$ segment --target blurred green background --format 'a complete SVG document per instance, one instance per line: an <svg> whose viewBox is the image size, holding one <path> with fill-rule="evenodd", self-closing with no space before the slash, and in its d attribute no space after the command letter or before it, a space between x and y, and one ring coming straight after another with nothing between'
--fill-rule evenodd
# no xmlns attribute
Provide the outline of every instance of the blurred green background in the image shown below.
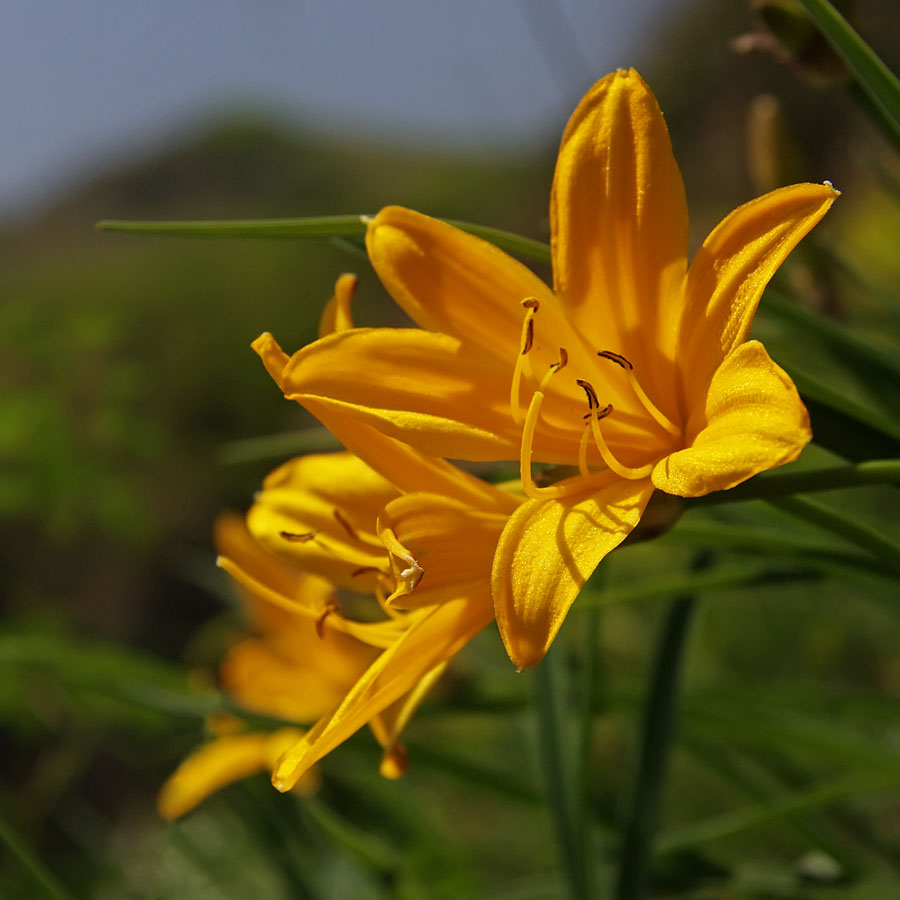
<svg viewBox="0 0 900 900"><path fill-rule="evenodd" d="M337 273L358 272L357 323L383 324L400 321L365 259L329 242L169 240L94 233L98 219L245 218L371 212L390 202L546 239L548 193L559 133L547 133L540 147L477 153L281 124L245 107L58 197L37 215L6 224L0 249L0 582L2 597L0 712L0 809L8 848L0 856L0 896L116 897L560 897L555 848L535 756L530 675L516 677L495 634L487 632L463 656L408 732L413 768L401 783L379 781L375 743L362 734L326 760L323 792L307 803L276 795L262 777L223 792L178 826L165 826L154 812L155 791L184 754L199 742L214 699L202 687L239 622L227 583L214 567L210 525L221 508L245 508L265 473L285 457L242 442L313 425L300 408L283 400L248 345L261 330L272 331L289 352L310 340ZM895 584L835 568L811 569L719 549L735 586L710 591L692 649L682 734L665 811L658 896L887 897L900 878L899 629ZM786 180L831 181L844 192L840 203L781 274L777 288L794 305L847 326L896 354L900 302L900 163L845 84L813 52L800 63L766 51L766 33L732 46L755 22L747 4L674 3L632 59L660 98L687 184L695 244L732 207ZM599 856L614 824L659 605L634 601L603 611L591 802ZM620 551L585 598L584 608L616 593L609 587L657 579L656 601L688 568L704 527L724 520L757 534L846 549L753 504L692 513L663 540ZM763 309L756 331L782 366L820 379L882 418L897 417L897 386L872 378L798 323ZM893 4L858 3L858 27L896 70L900 52ZM841 495L840 503L897 538L896 502L882 488ZM557 656L578 660L585 611L573 614ZM769 808L801 791L796 807ZM834 459L814 448L809 463Z"/></svg>

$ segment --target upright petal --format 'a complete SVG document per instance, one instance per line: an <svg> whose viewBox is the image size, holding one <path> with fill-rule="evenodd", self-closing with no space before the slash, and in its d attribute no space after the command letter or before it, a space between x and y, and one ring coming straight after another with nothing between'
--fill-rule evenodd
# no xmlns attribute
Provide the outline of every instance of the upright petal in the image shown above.
<svg viewBox="0 0 900 900"><path fill-rule="evenodd" d="M832 186L827 184L800 184L779 189L742 205L726 217L708 236L691 263L688 276L687 303L682 326L679 354L688 410L692 409L698 395L701 402L713 373L733 349L746 340L761 296L770 279L798 243L822 218L839 194Z"/></svg>
<svg viewBox="0 0 900 900"><path fill-rule="evenodd" d="M566 313L594 350L608 350L625 355L634 365L645 388L670 417L675 411L673 370L688 242L688 222L684 189L663 116L650 89L634 70L621 70L600 80L590 89L572 115L562 139L551 196L551 224L555 286Z"/></svg>
<svg viewBox="0 0 900 900"><path fill-rule="evenodd" d="M494 245L441 221L401 207L392 206L381 210L369 226L366 238L367 249L373 266L389 293L417 324L426 329L452 335L500 361L510 374L518 352L523 315L522 301L533 296L541 303L535 338L538 353L544 344L551 355L565 342L568 330L554 294L534 273Z"/></svg>
<svg viewBox="0 0 900 900"><path fill-rule="evenodd" d="M500 538L493 566L492 584L498 626L510 657L520 670L537 665L548 650L571 605L588 578L605 555L620 544L637 524L653 491L650 479L637 481L615 480L586 498L582 495L563 500L531 500L524 503L510 519Z"/></svg>
<svg viewBox="0 0 900 900"><path fill-rule="evenodd" d="M323 337L327 334L349 330L354 327L351 309L351 302L357 287L358 277L353 274L345 273L338 277L335 286L334 293L327 303L320 318L319 327L319 337Z"/></svg>
<svg viewBox="0 0 900 900"><path fill-rule="evenodd" d="M712 491L729 489L758 473L794 460L812 437L807 412L791 379L771 359L759 341L750 341L738 346L725 360L713 376L706 401L693 415L688 425L688 448L672 454L658 463L652 475L654 486L668 493L688 497L702 496Z"/></svg>

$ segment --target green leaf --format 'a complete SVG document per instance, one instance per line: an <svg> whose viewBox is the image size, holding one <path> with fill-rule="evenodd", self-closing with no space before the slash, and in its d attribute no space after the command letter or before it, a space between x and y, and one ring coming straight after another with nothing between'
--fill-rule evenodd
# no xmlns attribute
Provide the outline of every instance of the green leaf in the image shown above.
<svg viewBox="0 0 900 900"><path fill-rule="evenodd" d="M72 900L72 896L69 892L24 840L2 816L0 816L0 841L7 849L29 873L44 895L55 900Z"/></svg>
<svg viewBox="0 0 900 900"><path fill-rule="evenodd" d="M765 314L769 314L798 329L805 339L809 334L818 337L840 359L858 367L868 369L880 376L891 378L900 383L900 356L891 348L864 337L826 316L809 309L785 295L768 288L760 310Z"/></svg>
<svg viewBox="0 0 900 900"><path fill-rule="evenodd" d="M364 237L370 216L362 214L351 214L320 217L255 220L211 220L153 221L102 220L95 225L98 231L174 237L202 238L285 239L335 239L342 244L348 241L354 250L360 247L358 240ZM542 263L549 263L551 256L548 244L513 233L488 226L454 220L444 220L458 228L492 243L506 251Z"/></svg>
<svg viewBox="0 0 900 900"><path fill-rule="evenodd" d="M842 396L832 389L790 366L784 366L798 389L809 412L815 443L849 460L858 461L900 457L900 425Z"/></svg>
<svg viewBox="0 0 900 900"><path fill-rule="evenodd" d="M755 804L663 833L656 846L656 853L663 854L686 850L749 830L768 826L777 821L832 805L846 798L900 787L900 771L890 771L855 773L826 780L804 790L789 793L763 803Z"/></svg>
<svg viewBox="0 0 900 900"><path fill-rule="evenodd" d="M808 568L796 567L784 569L761 569L759 564L734 563L719 566L709 571L675 574L669 572L657 577L612 584L599 592L585 592L573 608L573 613L596 607L602 607L655 600L685 593L699 593L715 590L753 587L820 578L821 574Z"/></svg>
<svg viewBox="0 0 900 900"><path fill-rule="evenodd" d="M270 459L281 459L300 454L325 452L340 449L340 444L325 428L314 427L290 432L229 441L220 446L217 456L218 461L224 465L232 465Z"/></svg>
<svg viewBox="0 0 900 900"><path fill-rule="evenodd" d="M98 231L192 238L317 239L340 237L361 236L365 234L368 217L356 214L319 217L258 220L224 220L145 221L103 220L97 223L96 227Z"/></svg>
<svg viewBox="0 0 900 900"><path fill-rule="evenodd" d="M833 6L828 0L801 0L809 15L832 46L848 66L861 88L882 114L896 136L900 139L900 82Z"/></svg>

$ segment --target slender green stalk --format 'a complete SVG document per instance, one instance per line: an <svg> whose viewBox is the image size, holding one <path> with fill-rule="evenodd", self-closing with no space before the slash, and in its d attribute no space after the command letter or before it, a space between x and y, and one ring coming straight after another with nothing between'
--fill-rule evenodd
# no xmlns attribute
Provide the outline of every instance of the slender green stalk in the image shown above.
<svg viewBox="0 0 900 900"><path fill-rule="evenodd" d="M897 78L861 38L828 0L801 0L808 13L828 41L852 71L859 85L887 119L895 135L900 136L900 82Z"/></svg>
<svg viewBox="0 0 900 900"><path fill-rule="evenodd" d="M653 841L657 827L660 805L675 728L683 656L696 605L696 597L685 595L675 599L667 612L655 653L642 723L635 782L630 799L620 857L615 896L617 900L639 900L646 896ZM698 558L695 569L705 568L709 558L704 555Z"/></svg>
<svg viewBox="0 0 900 900"><path fill-rule="evenodd" d="M872 460L860 463L806 471L763 474L729 491L719 491L696 500L691 504L712 505L752 499L766 499L795 494L832 490L841 488L883 484L890 485L900 485L900 459Z"/></svg>
<svg viewBox="0 0 900 900"><path fill-rule="evenodd" d="M579 710L577 753L573 775L573 795L576 836L578 840L588 895L593 895L593 873L589 863L591 858L590 847L591 823L593 816L593 795L591 789L591 763L593 744L594 702L597 692L597 682L599 667L599 636L600 614L599 607L592 607L586 611L581 622L584 643L582 649L580 673Z"/></svg>
<svg viewBox="0 0 900 900"><path fill-rule="evenodd" d="M365 235L367 217L359 214L330 216L257 220L210 220L152 221L101 220L96 226L99 231L188 238L250 238L273 239L320 238L359 236Z"/></svg>
<svg viewBox="0 0 900 900"><path fill-rule="evenodd" d="M148 221L102 220L95 225L98 231L188 238L297 239L356 239L364 237L371 216L352 214L331 216L258 220L212 220ZM543 263L550 263L550 249L547 244L504 230L482 225L454 220L446 220L455 227L488 241L509 252Z"/></svg>
<svg viewBox="0 0 900 900"><path fill-rule="evenodd" d="M589 897L583 843L579 835L576 821L571 767L566 739L564 711L566 706L562 689L557 648L556 654L552 649L535 670L535 695L538 718L540 752L548 801L551 809L570 900L585 900Z"/></svg>
<svg viewBox="0 0 900 900"><path fill-rule="evenodd" d="M45 895L56 900L73 900L72 896L4 818L0 816L0 841L30 874L36 884L40 885Z"/></svg>
<svg viewBox="0 0 900 900"><path fill-rule="evenodd" d="M900 575L900 545L886 537L878 530L867 524L805 497L789 496L778 498L769 498L768 502L777 508L840 536L857 546L870 552L888 566L894 572Z"/></svg>

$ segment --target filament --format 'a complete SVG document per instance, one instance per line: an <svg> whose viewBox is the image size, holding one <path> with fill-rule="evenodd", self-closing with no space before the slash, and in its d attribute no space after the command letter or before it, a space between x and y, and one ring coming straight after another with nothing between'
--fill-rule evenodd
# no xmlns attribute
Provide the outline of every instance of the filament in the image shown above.
<svg viewBox="0 0 900 900"><path fill-rule="evenodd" d="M528 298L521 302L526 311L523 322L520 343L520 351L517 356L512 378L510 393L510 411L515 425L521 425L523 421L520 404L520 386L524 362L533 345L534 335L534 317L540 306L539 301L535 298Z"/></svg>
<svg viewBox="0 0 900 900"><path fill-rule="evenodd" d="M632 390L643 407L660 427L675 437L681 437L682 432L650 399L636 378L633 365L629 360L620 354L605 350L597 352L598 356L609 360L620 366L625 372Z"/></svg>
<svg viewBox="0 0 900 900"><path fill-rule="evenodd" d="M611 405L602 411L592 410L590 416L590 428L597 448L603 460L610 469L622 478L633 480L645 478L650 475L654 467L652 463L638 468L634 468L623 465L612 453L601 433L599 421L602 417L601 413L607 415L613 411Z"/></svg>

